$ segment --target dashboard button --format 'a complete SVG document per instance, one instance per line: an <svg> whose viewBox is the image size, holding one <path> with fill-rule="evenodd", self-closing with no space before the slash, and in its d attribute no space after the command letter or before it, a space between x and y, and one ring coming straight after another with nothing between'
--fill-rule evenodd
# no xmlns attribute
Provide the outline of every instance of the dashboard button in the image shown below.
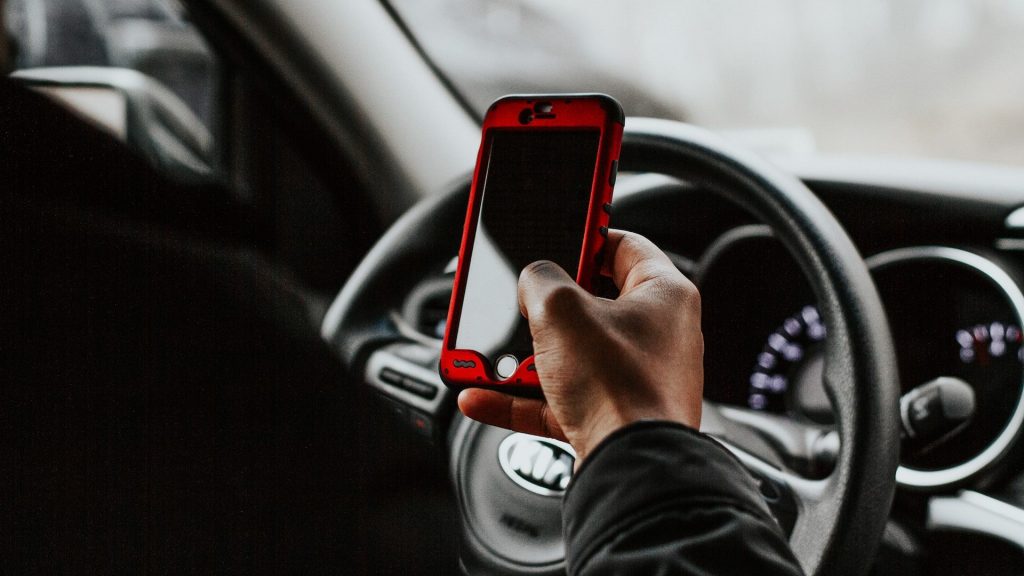
<svg viewBox="0 0 1024 576"><path fill-rule="evenodd" d="M434 426L433 421L429 415L423 412L416 410L409 410L409 422L416 431L423 436L428 438L432 438L434 430Z"/></svg>
<svg viewBox="0 0 1024 576"><path fill-rule="evenodd" d="M408 408L403 404L381 393L379 396L383 402L387 411L397 416L401 420L407 420L408 416Z"/></svg>
<svg viewBox="0 0 1024 576"><path fill-rule="evenodd" d="M380 380L388 384L398 387L402 387L403 375L392 369L388 368L383 368L379 374Z"/></svg>
<svg viewBox="0 0 1024 576"><path fill-rule="evenodd" d="M400 387L408 392L429 400L435 398L439 390L431 384L407 377L402 380Z"/></svg>

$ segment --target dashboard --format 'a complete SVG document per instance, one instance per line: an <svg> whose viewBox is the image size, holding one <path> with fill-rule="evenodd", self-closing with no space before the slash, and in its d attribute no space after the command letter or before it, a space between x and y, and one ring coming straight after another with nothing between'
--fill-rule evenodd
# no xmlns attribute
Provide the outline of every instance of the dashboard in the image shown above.
<svg viewBox="0 0 1024 576"><path fill-rule="evenodd" d="M965 421L935 438L905 439L897 479L905 487L924 489L949 488L986 469L1005 456L1020 431L1024 410L1022 391L1024 369L1021 325L1024 297L1008 273L1009 263L997 263L996 256L958 248L932 245L899 248L875 254L866 260L884 305L897 354L901 392L906 393L939 378L954 378L967 384L973 392L974 410ZM783 247L762 226L741 226L716 238L691 272L703 291L707 379L706 398L726 405L775 414L825 427L834 423L823 377L823 349L829 336L816 306L813 293Z"/></svg>
<svg viewBox="0 0 1024 576"><path fill-rule="evenodd" d="M897 357L899 382L892 382L904 395L939 379L954 380L970 388L974 408L963 422L933 438L903 438L896 502L883 554L905 554L907 546L928 548L930 574L955 573L957 553L972 556L970 569L988 573L1018 573L1024 565L1024 371L1024 172L946 163L886 163L819 160L782 166L801 177L835 214L864 257L883 303ZM742 209L705 190L658 175L634 175L620 177L611 225L646 235L666 251L678 268L698 285L702 294L706 400L747 421L777 422L826 431L835 424L825 380L824 351L829 344L828 327L819 314L814 293L797 264L771 232ZM446 260L423 278L394 312L408 331L429 341L443 334L453 262ZM971 543L952 552L949 541Z"/></svg>
<svg viewBox="0 0 1024 576"><path fill-rule="evenodd" d="M896 352L901 394L941 378L957 379L973 391L974 408L966 421L936 438L904 438L897 483L907 491L941 494L967 487L994 486L1021 473L1021 430L1024 425L1024 298L1020 286L1024 249L1016 211L1024 200L1024 182L1012 183L1005 173L978 168L972 173L924 164L869 169L840 162L828 167L791 166L836 215L860 250L882 299ZM705 344L705 399L732 408L775 415L814 427L831 427L833 417L824 379L823 348L828 345L828 327L818 313L815 295L795 261L767 227L760 225L740 209L698 189L643 174L634 189L618 190L615 226L634 230L654 238L701 290Z"/></svg>

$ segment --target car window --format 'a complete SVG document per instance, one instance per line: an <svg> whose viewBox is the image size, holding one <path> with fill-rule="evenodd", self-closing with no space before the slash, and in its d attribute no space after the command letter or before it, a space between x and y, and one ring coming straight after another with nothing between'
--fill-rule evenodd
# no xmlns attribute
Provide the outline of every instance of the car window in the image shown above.
<svg viewBox="0 0 1024 576"><path fill-rule="evenodd" d="M771 0L760 2L673 0L614 2L603 0L389 0L428 55L479 112L502 93L542 91L603 91L621 99L628 114L675 118L722 130L737 131L751 141L781 142L789 152L815 150L836 153L914 155L1020 164L1024 158L1024 109L1018 96L1024 92L1024 69L1018 63L1024 51L1024 3L1020 0L873 0L869 1Z"/></svg>
<svg viewBox="0 0 1024 576"><path fill-rule="evenodd" d="M207 176L217 170L221 111L218 100L220 78L218 58L188 20L183 6L176 0L6 0L7 22L15 42L15 76L71 105L142 152L162 168L190 180ZM160 122L159 130L175 137L170 145L164 136L150 138L143 123ZM119 73L127 68L145 76Z"/></svg>

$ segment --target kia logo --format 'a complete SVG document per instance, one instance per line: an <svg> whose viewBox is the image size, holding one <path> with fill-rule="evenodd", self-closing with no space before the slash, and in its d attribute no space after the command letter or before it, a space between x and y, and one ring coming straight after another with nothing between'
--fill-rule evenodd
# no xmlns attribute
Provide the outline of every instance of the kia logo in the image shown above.
<svg viewBox="0 0 1024 576"><path fill-rule="evenodd" d="M519 433L514 433L505 438L499 446L498 455L499 462L503 470L512 481L529 491L544 496L559 496L565 491L571 478L575 459L574 451L567 443Z"/></svg>

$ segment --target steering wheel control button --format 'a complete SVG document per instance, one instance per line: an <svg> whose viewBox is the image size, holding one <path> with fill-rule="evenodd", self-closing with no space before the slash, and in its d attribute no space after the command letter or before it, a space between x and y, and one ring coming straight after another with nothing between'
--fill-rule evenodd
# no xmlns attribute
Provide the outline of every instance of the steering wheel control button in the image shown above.
<svg viewBox="0 0 1024 576"><path fill-rule="evenodd" d="M405 390L420 397L431 400L437 395L438 391L437 387L425 382L420 381L410 377L404 377L401 382L400 387Z"/></svg>
<svg viewBox="0 0 1024 576"><path fill-rule="evenodd" d="M519 361L514 355L507 354L498 358L495 363L495 372L498 377L502 379L506 379L512 376L518 367Z"/></svg>
<svg viewBox="0 0 1024 576"><path fill-rule="evenodd" d="M471 360L464 361L460 360L453 360L453 366L456 368L476 368L476 362Z"/></svg>
<svg viewBox="0 0 1024 576"><path fill-rule="evenodd" d="M434 428L433 421L429 415L423 412L413 409L409 410L409 421L415 431L426 438L433 438Z"/></svg>
<svg viewBox="0 0 1024 576"><path fill-rule="evenodd" d="M380 380L388 384L398 387L402 387L403 375L389 368L383 368L379 374Z"/></svg>
<svg viewBox="0 0 1024 576"><path fill-rule="evenodd" d="M383 394L379 394L379 396L383 402L387 410L396 416L402 421L408 420L408 408L403 404Z"/></svg>

